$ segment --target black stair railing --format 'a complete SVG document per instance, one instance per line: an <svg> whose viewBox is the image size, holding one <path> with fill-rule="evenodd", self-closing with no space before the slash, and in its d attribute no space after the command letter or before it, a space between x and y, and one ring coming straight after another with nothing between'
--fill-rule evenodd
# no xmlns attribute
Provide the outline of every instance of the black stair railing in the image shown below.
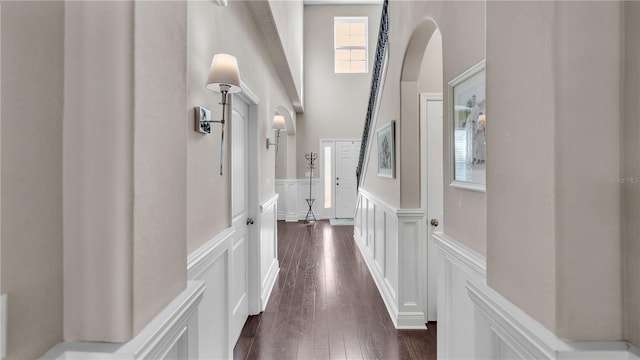
<svg viewBox="0 0 640 360"><path fill-rule="evenodd" d="M358 186L360 186L361 177L366 153L367 153L371 125L375 115L377 100L381 84L383 68L388 42L389 27L388 10L388 0L384 0L382 10L375 56L375 61L373 70L370 90L370 94L363 132L361 145L356 173Z"/></svg>

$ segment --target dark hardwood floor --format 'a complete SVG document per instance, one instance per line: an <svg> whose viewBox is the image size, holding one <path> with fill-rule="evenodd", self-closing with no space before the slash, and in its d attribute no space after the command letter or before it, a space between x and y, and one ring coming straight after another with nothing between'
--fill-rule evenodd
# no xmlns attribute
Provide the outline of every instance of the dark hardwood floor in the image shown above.
<svg viewBox="0 0 640 360"><path fill-rule="evenodd" d="M428 323L429 330L395 330L382 299L354 241L352 226L331 226L328 221L319 221L313 225L306 225L302 222L294 223L278 222L278 255L281 269L266 310L259 315L249 317L234 350L234 359L418 359L422 360L436 359L436 323Z"/></svg>

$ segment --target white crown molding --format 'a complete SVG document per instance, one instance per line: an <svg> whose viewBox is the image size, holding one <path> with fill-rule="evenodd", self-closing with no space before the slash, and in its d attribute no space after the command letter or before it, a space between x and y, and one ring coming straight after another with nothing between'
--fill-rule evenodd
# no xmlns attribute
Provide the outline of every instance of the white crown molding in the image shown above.
<svg viewBox="0 0 640 360"><path fill-rule="evenodd" d="M260 104L260 100L258 96L253 92L245 82L241 80L241 92L236 94L236 96L237 96L246 102L250 105L256 105Z"/></svg>

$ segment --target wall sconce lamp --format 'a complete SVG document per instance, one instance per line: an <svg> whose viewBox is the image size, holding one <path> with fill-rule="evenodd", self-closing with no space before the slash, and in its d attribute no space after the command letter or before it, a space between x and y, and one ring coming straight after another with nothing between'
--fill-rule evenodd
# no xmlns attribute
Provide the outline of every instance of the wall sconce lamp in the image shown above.
<svg viewBox="0 0 640 360"><path fill-rule="evenodd" d="M200 107L196 107L195 131L205 134L211 133L211 123L221 123L220 175L224 174L223 173L224 145L224 125L226 121L227 109L229 102L228 94L241 92L241 84L237 60L234 56L226 54L215 54L212 60L209 75L206 85L207 89L221 93L222 115L221 120L210 120L210 111Z"/></svg>
<svg viewBox="0 0 640 360"><path fill-rule="evenodd" d="M272 126L272 130L275 130L276 134L276 142L272 143L268 137L266 141L267 150L270 146L274 146L276 147L276 151L277 153L279 143L280 133L283 130L285 130L285 121L283 116L279 115L275 115L273 119Z"/></svg>

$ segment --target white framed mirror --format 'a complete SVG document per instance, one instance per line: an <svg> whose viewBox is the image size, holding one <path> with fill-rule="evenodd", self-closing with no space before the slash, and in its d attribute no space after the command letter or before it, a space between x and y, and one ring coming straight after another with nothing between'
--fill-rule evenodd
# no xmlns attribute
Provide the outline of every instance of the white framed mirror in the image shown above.
<svg viewBox="0 0 640 360"><path fill-rule="evenodd" d="M486 123L487 119L486 102L486 84L485 61L483 60L449 82L449 113L451 128L451 186L478 191L485 191L486 175Z"/></svg>

